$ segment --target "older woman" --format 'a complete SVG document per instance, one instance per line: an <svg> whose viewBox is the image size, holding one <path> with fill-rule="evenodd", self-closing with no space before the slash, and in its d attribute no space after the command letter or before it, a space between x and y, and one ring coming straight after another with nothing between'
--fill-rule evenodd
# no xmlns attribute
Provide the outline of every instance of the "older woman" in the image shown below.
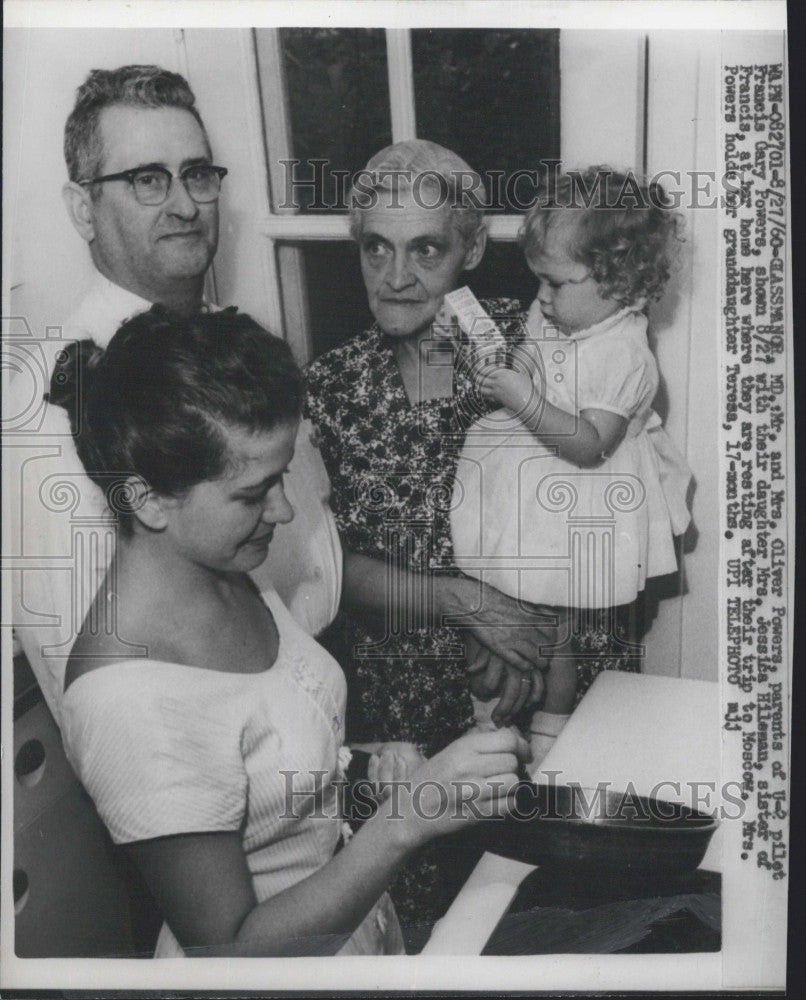
<svg viewBox="0 0 806 1000"><path fill-rule="evenodd" d="M353 192L351 232L359 244L362 272L375 325L314 362L307 371L307 411L319 431L321 451L332 482L331 500L345 551L343 605L345 620L338 652L348 674L351 693L348 733L356 740L410 740L431 754L468 729L474 722L466 647L484 671L478 674L479 690L502 695L496 718L505 721L542 692L540 644L549 640L540 618L498 592L460 575L452 566L449 508L456 463L465 428L484 404L455 360L451 344L435 341L432 327L446 293L461 285L463 273L479 265L485 249L486 231L481 213L468 192L476 175L459 156L433 142L415 140L390 146L372 158ZM439 915L449 898L443 890L453 859L443 865L409 870L409 885L392 892L403 918L411 921ZM517 337L520 304L500 299L485 303L505 331Z"/></svg>
<svg viewBox="0 0 806 1000"><path fill-rule="evenodd" d="M157 944L157 955L347 953L391 953L402 948L397 920L384 890L411 852L454 826L462 782L473 782L488 810L497 812L529 747L512 730L469 734L426 763L400 746L373 746L379 777L408 778L423 794L381 799L377 812L340 851L339 750L344 735L345 682L337 663L297 625L274 591L259 594L247 573L265 559L275 527L294 517L283 490L283 476L294 451L302 382L287 347L246 317L227 312L179 320L156 308L125 323L104 352L88 341L73 346L52 379L51 402L69 408L80 459L118 511L121 535L113 563L70 655L65 682L63 725L67 754L115 841L124 845L140 868L166 921Z"/></svg>

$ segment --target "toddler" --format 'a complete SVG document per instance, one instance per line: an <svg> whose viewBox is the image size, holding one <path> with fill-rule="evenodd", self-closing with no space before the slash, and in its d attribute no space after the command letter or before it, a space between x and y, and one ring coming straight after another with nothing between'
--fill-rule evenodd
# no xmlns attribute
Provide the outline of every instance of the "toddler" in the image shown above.
<svg viewBox="0 0 806 1000"><path fill-rule="evenodd" d="M539 280L539 291L527 318L528 339L512 353L510 368L494 362L477 366L475 377L482 396L503 408L477 420L469 430L459 461L452 510L452 533L457 565L511 596L551 608L558 616L561 638L550 648L544 699L530 726L535 767L542 761L593 677L605 666L617 666L629 646L616 633L617 612L635 600L648 578L677 570L674 535L683 533L690 521L685 499L690 473L650 406L658 388L657 366L646 339L646 304L661 296L669 275L670 245L676 234L677 215L664 207L661 189L600 166L576 176L559 176L548 197L528 213L519 237L528 265ZM476 703L477 722L488 722L492 703Z"/></svg>

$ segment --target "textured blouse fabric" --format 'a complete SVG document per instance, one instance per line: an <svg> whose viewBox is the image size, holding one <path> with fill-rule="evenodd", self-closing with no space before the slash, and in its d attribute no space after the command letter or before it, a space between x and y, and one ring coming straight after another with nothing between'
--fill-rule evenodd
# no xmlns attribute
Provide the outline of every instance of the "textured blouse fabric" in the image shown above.
<svg viewBox="0 0 806 1000"><path fill-rule="evenodd" d="M469 431L458 465L451 516L457 563L468 573L514 597L535 603L582 608L603 608L630 603L644 589L646 578L675 572L677 565L673 536L685 530L689 520L685 496L691 474L650 407L658 386L657 366L646 341L646 316L626 308L595 326L568 337L543 341L543 371L536 373L548 402L571 414L591 407L620 415L628 421L625 437L611 456L592 469L581 469L538 442L508 410L499 410L477 421Z"/></svg>
<svg viewBox="0 0 806 1000"><path fill-rule="evenodd" d="M332 857L341 833L337 779L337 755L344 738L345 679L336 661L298 626L275 592L263 593L281 636L276 663L261 673L232 673L173 663L139 659L109 664L79 677L65 692L63 720L67 755L117 844L175 834L240 830L257 901L264 901L315 872ZM384 896L340 951L346 954L400 952L400 937L395 914ZM158 942L156 956L181 955L182 950L165 924Z"/></svg>
<svg viewBox="0 0 806 1000"><path fill-rule="evenodd" d="M457 457L468 426L487 409L464 370L455 366L453 396L410 403L388 341L377 325L322 356L308 368L305 411L317 428L322 455L331 480L331 503L345 549L384 561L393 570L395 566L423 572L422 614L404 622L390 608L385 629L356 616L347 617L338 655L349 677L348 735L351 740L405 740L417 743L430 756L471 727L473 719L462 639L456 629L426 625L431 579L433 573L455 573L449 523L450 504ZM518 302L499 299L483 303L510 339L521 339L524 331ZM440 360L451 364L455 353L448 343Z"/></svg>

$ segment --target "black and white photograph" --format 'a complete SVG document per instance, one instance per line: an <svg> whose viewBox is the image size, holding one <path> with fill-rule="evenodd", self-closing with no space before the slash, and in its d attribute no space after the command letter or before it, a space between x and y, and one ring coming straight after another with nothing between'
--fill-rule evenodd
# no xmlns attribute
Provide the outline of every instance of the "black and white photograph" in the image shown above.
<svg viewBox="0 0 806 1000"><path fill-rule="evenodd" d="M4 8L3 222L2 851L0 855L0 986L3 990L138 991L380 991L778 990L786 987L794 532L794 415L786 5L775 0L357 3L6 1Z"/></svg>

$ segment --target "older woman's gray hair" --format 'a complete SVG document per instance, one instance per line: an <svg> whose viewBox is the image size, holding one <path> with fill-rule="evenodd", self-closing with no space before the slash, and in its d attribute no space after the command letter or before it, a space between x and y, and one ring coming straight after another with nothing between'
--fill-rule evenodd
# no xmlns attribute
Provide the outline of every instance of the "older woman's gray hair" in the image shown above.
<svg viewBox="0 0 806 1000"><path fill-rule="evenodd" d="M350 230L353 239L358 240L362 231L364 210L378 204L378 195L383 192L392 193L398 184L405 184L418 193L426 184L439 189L437 200L423 198L423 205L436 208L444 204L451 208L454 223L464 242L468 245L483 223L484 190L479 174L454 152L431 141L423 139L413 139L399 142L386 147L374 155L354 180L349 196Z"/></svg>

